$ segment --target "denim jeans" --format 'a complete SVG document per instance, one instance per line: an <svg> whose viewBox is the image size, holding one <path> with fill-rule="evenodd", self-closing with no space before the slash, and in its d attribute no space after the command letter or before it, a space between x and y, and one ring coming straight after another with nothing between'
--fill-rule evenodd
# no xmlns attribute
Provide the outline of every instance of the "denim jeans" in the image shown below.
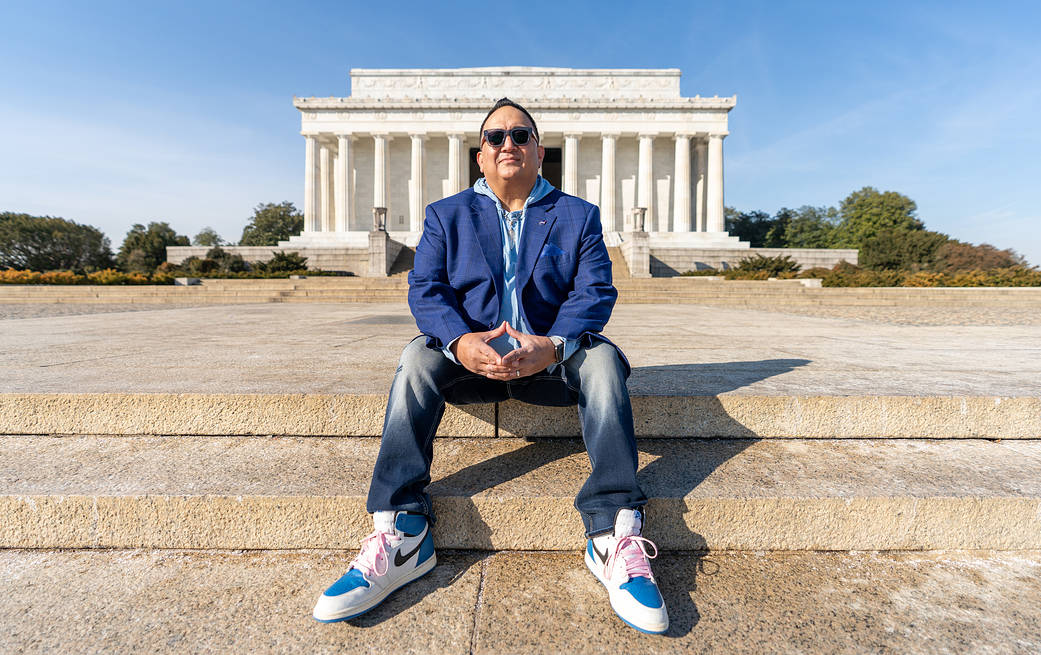
<svg viewBox="0 0 1041 655"><path fill-rule="evenodd" d="M404 349L389 395L380 450L374 469L367 502L367 511L404 510L421 513L434 520L430 497L425 490L430 481L434 437L447 403L458 404L501 402L511 398L535 405L561 406L578 405L583 438L593 470L576 497L575 506L582 518L588 536L612 531L617 510L642 507L647 501L637 482L637 453L630 400L625 381L627 374L615 345L595 338L589 347L581 347L551 374L547 370L510 382L490 380L450 361L441 351L428 348L423 337L417 337Z"/></svg>

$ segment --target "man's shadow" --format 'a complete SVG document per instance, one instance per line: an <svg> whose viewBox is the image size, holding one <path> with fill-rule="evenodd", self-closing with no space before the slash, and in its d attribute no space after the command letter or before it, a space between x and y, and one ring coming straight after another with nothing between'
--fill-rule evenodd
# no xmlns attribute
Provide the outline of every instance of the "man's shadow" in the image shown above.
<svg viewBox="0 0 1041 655"><path fill-rule="evenodd" d="M667 575L657 575L671 616L668 636L677 637L689 633L701 618L693 599L699 575L711 575L717 566L706 558L708 550L706 539L688 526L698 519L690 516L685 497L718 468L759 440L759 436L729 416L716 396L811 363L804 359L776 359L708 364L683 364L634 368L629 387L634 394L652 378L656 395L687 395L710 396L700 408L715 418L704 425L714 426L718 434L701 434L688 438L638 438L638 448L642 460L652 459L639 469L638 480L648 498L646 536L652 540L666 541L684 556L670 558ZM585 452L580 436L530 440L525 445L486 459L433 481L427 489L433 497L437 521L438 545L443 548L459 548L463 542L454 540L464 534L469 548L477 547L486 552L468 555L476 565L494 549L493 534L473 499L478 494ZM409 600L386 604L355 621L362 626L381 622L418 602L429 592L451 583L451 579L415 583L406 594ZM576 478L574 494L585 480ZM458 406L464 412L470 406Z"/></svg>

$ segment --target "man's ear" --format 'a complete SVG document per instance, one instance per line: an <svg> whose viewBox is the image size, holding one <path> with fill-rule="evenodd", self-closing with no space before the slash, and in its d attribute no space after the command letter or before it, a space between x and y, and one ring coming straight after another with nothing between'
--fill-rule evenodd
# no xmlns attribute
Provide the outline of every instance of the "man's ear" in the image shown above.
<svg viewBox="0 0 1041 655"><path fill-rule="evenodd" d="M538 162L539 166L537 167L541 168L545 155L545 149L541 144L537 148Z"/></svg>
<svg viewBox="0 0 1041 655"><path fill-rule="evenodd" d="M483 148L477 151L476 156L476 160L478 164L480 172L484 173L483 166Z"/></svg>

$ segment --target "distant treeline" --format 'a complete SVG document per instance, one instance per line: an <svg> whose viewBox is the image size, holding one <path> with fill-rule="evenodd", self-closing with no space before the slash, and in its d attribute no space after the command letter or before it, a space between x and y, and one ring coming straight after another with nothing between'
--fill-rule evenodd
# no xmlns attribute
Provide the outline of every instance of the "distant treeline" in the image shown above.
<svg viewBox="0 0 1041 655"><path fill-rule="evenodd" d="M731 208L726 209L726 226L729 233L751 243L751 247L790 248L859 248L859 263L862 268L873 270L950 273L961 271L1001 269L1012 267L1027 267L1025 260L1012 249L1000 250L988 244L975 245L959 241L939 232L928 230L918 217L916 203L905 195L891 191L881 192L871 187L864 187L845 198L838 208L804 206L797 209L782 208L772 216L762 211L739 212Z"/></svg>
<svg viewBox="0 0 1041 655"><path fill-rule="evenodd" d="M925 228L914 201L900 193L865 187L844 198L838 208L805 206L797 209L783 208L771 216L762 210L741 212L726 208L726 230L755 247L796 248L858 248L860 267L872 270L949 273L961 271L1030 267L1014 250L965 243ZM38 271L70 271L82 276L94 272L115 269L127 274L152 275L166 260L166 247L194 245L215 248L228 244L211 228L205 228L191 239L178 233L166 221L133 225L115 254L108 239L99 229L61 218L0 211L0 270ZM291 202L258 204L243 231L238 246L274 246L303 230L303 216ZM223 253L190 264L189 268L216 267L220 272L243 273L235 269L253 266Z"/></svg>

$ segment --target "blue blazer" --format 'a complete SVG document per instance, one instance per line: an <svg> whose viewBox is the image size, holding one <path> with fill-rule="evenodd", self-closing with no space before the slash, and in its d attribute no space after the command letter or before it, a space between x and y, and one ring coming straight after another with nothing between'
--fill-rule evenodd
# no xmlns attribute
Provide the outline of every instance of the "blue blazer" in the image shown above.
<svg viewBox="0 0 1041 655"><path fill-rule="evenodd" d="M521 232L517 278L520 312L531 333L542 335L556 335L589 343L595 338L607 341L599 335L609 318L617 297L597 206L554 189L549 195L528 206ZM417 247L413 269L409 274L409 307L430 347L441 348L465 333L486 331L495 328L502 300L503 248L500 220L493 200L469 189L427 206L422 236Z"/></svg>

